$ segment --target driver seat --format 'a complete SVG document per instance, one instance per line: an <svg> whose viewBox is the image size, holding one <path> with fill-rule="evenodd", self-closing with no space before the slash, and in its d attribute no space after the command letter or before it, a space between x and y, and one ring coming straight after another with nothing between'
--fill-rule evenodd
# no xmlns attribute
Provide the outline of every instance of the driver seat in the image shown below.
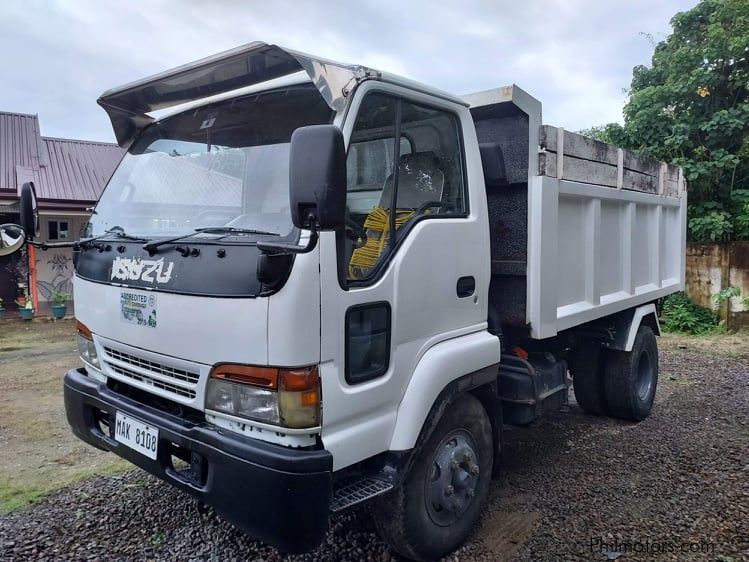
<svg viewBox="0 0 749 562"><path fill-rule="evenodd" d="M402 155L399 160L398 171L398 186L396 208L396 230L415 216L422 205L431 202L438 202L442 200L445 180L445 174L439 167L439 161L433 152L429 151ZM349 263L349 276L354 279L365 278L378 261L388 245L390 224L390 208L393 186L393 174L390 174L385 181L379 204L370 211L363 225L367 235L366 244L353 250ZM423 209L426 214L431 209Z"/></svg>

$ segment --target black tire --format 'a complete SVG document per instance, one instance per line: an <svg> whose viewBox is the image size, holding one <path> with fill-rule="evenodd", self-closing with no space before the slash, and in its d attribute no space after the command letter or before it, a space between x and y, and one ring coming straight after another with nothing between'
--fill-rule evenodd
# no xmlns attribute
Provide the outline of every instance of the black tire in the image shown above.
<svg viewBox="0 0 749 562"><path fill-rule="evenodd" d="M418 449L414 462L403 484L391 494L382 497L374 505L374 519L380 535L395 552L409 559L423 561L436 560L448 554L462 544L478 520L487 498L491 479L493 460L493 445L491 424L486 412L480 401L468 393L461 396L447 409L422 447ZM440 509L432 500L434 491L443 481L440 465L436 460L441 460L453 441L458 453L460 440L472 443L476 458L470 463L478 467L478 474L471 477L475 484L472 497L459 488L448 499L461 501L467 498L461 513ZM446 521L452 517L456 518L451 524Z"/></svg>
<svg viewBox="0 0 749 562"><path fill-rule="evenodd" d="M614 351L607 352L604 381L606 403L612 416L633 421L641 421L648 417L651 411L656 392L658 375L658 353L656 337L650 327L642 325L638 328L632 351L628 352Z"/></svg>
<svg viewBox="0 0 749 562"><path fill-rule="evenodd" d="M608 415L608 409L606 405L604 387L604 372L605 354L599 341L583 341L573 348L570 358L570 369L572 374L574 394L578 405L587 413L595 415Z"/></svg>

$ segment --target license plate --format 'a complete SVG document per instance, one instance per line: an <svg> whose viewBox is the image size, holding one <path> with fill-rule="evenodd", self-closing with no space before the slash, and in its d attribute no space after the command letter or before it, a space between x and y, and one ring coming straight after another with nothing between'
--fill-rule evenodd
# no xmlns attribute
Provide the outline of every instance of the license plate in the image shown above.
<svg viewBox="0 0 749 562"><path fill-rule="evenodd" d="M116 412L115 433L115 440L140 453L154 460L157 458L158 436L159 430L120 412Z"/></svg>

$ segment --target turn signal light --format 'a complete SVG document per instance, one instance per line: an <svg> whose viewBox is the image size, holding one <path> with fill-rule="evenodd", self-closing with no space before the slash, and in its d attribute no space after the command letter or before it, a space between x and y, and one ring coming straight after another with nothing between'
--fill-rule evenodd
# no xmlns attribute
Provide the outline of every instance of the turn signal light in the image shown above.
<svg viewBox="0 0 749 562"><path fill-rule="evenodd" d="M92 339L92 333L90 329L84 324L80 320L76 319L76 329L77 333L89 339Z"/></svg>
<svg viewBox="0 0 749 562"><path fill-rule="evenodd" d="M320 426L321 412L321 393L319 372L317 366L294 368L285 368L231 364L220 364L215 366L209 379L206 394L206 409L279 425L289 428L305 428Z"/></svg>
<svg viewBox="0 0 749 562"><path fill-rule="evenodd" d="M223 379L227 381L273 389L277 389L278 385L278 381L279 369L272 367L258 367L246 365L232 364L220 364L215 367L210 377L218 379Z"/></svg>
<svg viewBox="0 0 749 562"><path fill-rule="evenodd" d="M77 341L79 349L79 355L84 362L100 370L100 366L91 330L84 324L78 320L76 320Z"/></svg>

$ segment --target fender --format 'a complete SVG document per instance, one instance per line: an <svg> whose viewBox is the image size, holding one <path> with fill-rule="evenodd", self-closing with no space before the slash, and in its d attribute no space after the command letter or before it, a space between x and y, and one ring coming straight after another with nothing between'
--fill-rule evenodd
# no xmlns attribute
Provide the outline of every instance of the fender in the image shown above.
<svg viewBox="0 0 749 562"><path fill-rule="evenodd" d="M644 324L651 327L656 336L660 336L661 332L658 320L655 304L651 303L628 310L626 314L619 315L617 325L616 334L609 348L628 352L632 350L637 332L641 324Z"/></svg>
<svg viewBox="0 0 749 562"><path fill-rule="evenodd" d="M427 350L417 364L397 411L395 425L389 451L403 451L412 449L415 445L429 412L442 391L453 381L471 373L499 365L500 358L500 339L485 330L441 342Z"/></svg>

